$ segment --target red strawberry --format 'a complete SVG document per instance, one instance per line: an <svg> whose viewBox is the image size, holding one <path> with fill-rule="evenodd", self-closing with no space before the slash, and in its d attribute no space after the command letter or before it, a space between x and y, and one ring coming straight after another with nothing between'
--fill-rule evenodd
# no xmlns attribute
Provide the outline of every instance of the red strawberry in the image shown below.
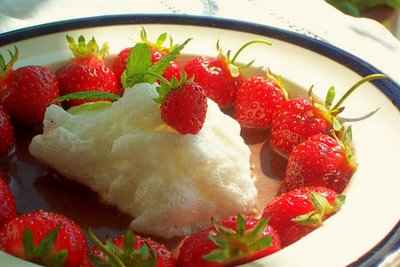
<svg viewBox="0 0 400 267"><path fill-rule="evenodd" d="M344 197L335 193L334 191L323 187L305 187L293 190L278 196L272 200L272 202L268 204L264 211L263 217L269 220L269 224L277 231L281 240L283 246L287 246L291 244L315 229L321 225L323 221L338 210L343 203Z"/></svg>
<svg viewBox="0 0 400 267"><path fill-rule="evenodd" d="M182 134L197 134L201 129L205 121L207 110L207 98L202 87L195 83L190 81L187 81L185 76L178 82L174 79L169 84L165 80L160 88L159 87L160 97L159 102L161 102L161 117L165 123Z"/></svg>
<svg viewBox="0 0 400 267"><path fill-rule="evenodd" d="M123 266L132 267L137 266L160 267L175 267L175 260L171 252L163 245L150 239L145 239L137 235L136 236L130 231L123 235L116 238L111 242L104 244L90 231L89 234L96 246L91 250L91 261L93 266L109 267L113 267L113 261L119 261L123 263ZM122 266L121 264L116 266Z"/></svg>
<svg viewBox="0 0 400 267"><path fill-rule="evenodd" d="M315 135L299 145L295 146L289 157L284 181L287 190L291 190L297 188L307 186L323 186L331 189L339 193L343 191L356 169L356 164L353 157L351 142L351 127L344 134L343 142L327 135L321 134Z"/></svg>
<svg viewBox="0 0 400 267"><path fill-rule="evenodd" d="M178 258L177 262L179 267L211 267L234 266L255 260L269 255L281 249L280 240L278 236L271 226L267 225L267 221L264 219L259 220L252 217L244 218L240 215L234 216L222 221L221 224L215 224L214 227L195 233L187 237L183 240L178 248Z"/></svg>
<svg viewBox="0 0 400 267"><path fill-rule="evenodd" d="M104 43L101 50L93 37L87 44L85 38L80 36L77 43L72 37L67 36L67 40L70 48L75 58L57 71L56 73L60 86L60 90L62 95L83 91L101 91L116 94L120 94L121 90L119 83L113 71L104 64L104 57L108 55L108 45ZM71 105L76 105L84 103L86 101L79 100L75 100L68 103Z"/></svg>
<svg viewBox="0 0 400 267"><path fill-rule="evenodd" d="M267 79L260 76L254 76L242 83L237 92L236 99L234 103L234 116L242 127L255 128L269 128L271 125L272 117L274 113L284 102L287 98L287 94L284 90L279 81L271 75L268 75Z"/></svg>
<svg viewBox="0 0 400 267"><path fill-rule="evenodd" d="M0 104L0 157L7 155L15 144L14 129L9 116L4 110L4 109Z"/></svg>
<svg viewBox="0 0 400 267"><path fill-rule="evenodd" d="M10 84L12 80L13 72L13 67L16 62L18 58L18 50L16 46L14 48L14 52L8 49L8 53L10 58L8 62L6 62L4 58L0 53L0 102L1 104L3 98L7 91L8 87Z"/></svg>
<svg viewBox="0 0 400 267"><path fill-rule="evenodd" d="M283 104L276 112L272 121L271 138L271 144L275 151L283 156L287 157L294 147L303 142L308 138L316 134L327 134L333 129L337 132L341 131L343 127L341 121L337 116L345 109L341 105L348 96L363 83L374 80L386 77L381 74L374 74L365 77L352 86L335 105L332 105L335 95L335 91L334 87L329 88L324 104L315 102L310 89L310 99L301 99L301 98L290 100Z"/></svg>
<svg viewBox="0 0 400 267"><path fill-rule="evenodd" d="M17 216L16 213L16 207L15 200L11 191L8 185L1 176L0 179L0 203L1 201L0 210L0 227L12 219L13 219Z"/></svg>
<svg viewBox="0 0 400 267"><path fill-rule="evenodd" d="M38 125L42 123L45 111L48 106L59 94L59 89L57 80L55 76L47 67L37 66L26 66L18 69L13 72L13 78L8 87L8 91L4 100L4 104L11 117L26 126L31 126Z"/></svg>
<svg viewBox="0 0 400 267"><path fill-rule="evenodd" d="M160 35L155 43L150 42L147 38L146 32L143 28L140 34L141 36L141 42L145 43L149 45L151 49L151 59L152 63L156 63L164 56L170 52L173 47L167 48L163 46L164 43L167 37L167 32ZM114 60L112 66L114 72L118 80L121 81L121 76L126 68L129 55L132 49L133 48L124 48L118 55ZM164 72L163 75L167 80L171 80L175 77L178 81L180 78L180 69L177 63L172 60Z"/></svg>
<svg viewBox="0 0 400 267"><path fill-rule="evenodd" d="M71 267L79 267L87 252L87 245L86 240L79 226L64 216L53 213L41 211L38 211L17 217L5 224L0 231L0 247L3 251L26 260L50 267L60 266Z"/></svg>
<svg viewBox="0 0 400 267"><path fill-rule="evenodd" d="M231 106L235 99L237 91L241 83L242 79L239 66L236 62L237 57L243 50L243 49L252 44L257 43L269 44L268 42L262 41L250 41L242 46L235 54L232 58L230 58L230 50L225 57L217 42L217 48L219 52L218 57L196 57L185 64L184 68L188 76L194 78L194 81L204 88L206 95L217 103L222 108L227 108Z"/></svg>

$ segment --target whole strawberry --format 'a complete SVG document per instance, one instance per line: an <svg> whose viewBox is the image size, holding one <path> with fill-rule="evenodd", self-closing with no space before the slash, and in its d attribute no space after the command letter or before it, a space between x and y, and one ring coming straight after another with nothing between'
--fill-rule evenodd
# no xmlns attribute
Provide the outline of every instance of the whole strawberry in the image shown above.
<svg viewBox="0 0 400 267"><path fill-rule="evenodd" d="M104 244L91 232L88 233L95 245L90 252L91 265L95 267L112 267L116 266L113 262L120 262L125 264L121 266L132 267L140 266L147 267L175 267L175 260L171 252L163 245L150 239L145 239L137 235L134 235L131 231L127 231L127 233L112 240L112 242L108 242Z"/></svg>
<svg viewBox="0 0 400 267"><path fill-rule="evenodd" d="M287 95L280 82L270 74L268 74L267 78L260 76L254 76L244 81L239 88L236 95L236 99L234 103L234 117L239 122L242 127L255 128L270 128L273 115L278 108L284 103L287 98Z"/></svg>
<svg viewBox="0 0 400 267"><path fill-rule="evenodd" d="M61 95L84 91L101 91L116 94L120 94L121 90L119 83L113 71L105 65L104 59L108 54L108 45L104 44L100 49L94 38L87 42L83 36L78 37L78 43L71 37L67 35L67 39L70 48L74 56L72 60L62 67L56 72L57 78L59 82ZM71 105L77 105L86 102L74 100L69 103Z"/></svg>
<svg viewBox="0 0 400 267"><path fill-rule="evenodd" d="M84 259L87 252L87 245L86 240L79 226L64 216L53 213L41 211L25 214L15 218L10 221L3 226L0 231L0 248L5 252L26 260L49 267L78 267Z"/></svg>
<svg viewBox="0 0 400 267"><path fill-rule="evenodd" d="M158 101L161 103L161 117L165 123L182 134L197 134L201 129L205 121L207 110L207 97L205 96L203 88L194 82L186 80L185 74L179 82L174 79L170 82L164 81L159 90L161 93Z"/></svg>
<svg viewBox="0 0 400 267"><path fill-rule="evenodd" d="M234 266L255 260L269 255L281 249L279 237L271 226L267 225L267 221L264 219L259 220L252 217L245 218L240 215L226 219L210 228L191 235L185 238L178 247L178 253L177 266L182 267L211 267Z"/></svg>
<svg viewBox="0 0 400 267"><path fill-rule="evenodd" d="M0 203L1 201L0 210L0 227L2 226L9 221L17 216L16 213L16 206L14 197L8 185L5 181L3 177L0 176Z"/></svg>
<svg viewBox="0 0 400 267"><path fill-rule="evenodd" d="M4 108L0 104L0 157L7 155L11 150L15 143L14 128L11 122L10 116L5 112Z"/></svg>
<svg viewBox="0 0 400 267"><path fill-rule="evenodd" d="M12 80L8 87L6 95L4 99L4 105L11 117L20 123L26 126L33 126L40 125L43 121L45 110L55 98L59 96L59 88L57 80L55 76L47 67L37 66L25 66L14 71Z"/></svg>
<svg viewBox="0 0 400 267"><path fill-rule="evenodd" d="M237 91L242 81L242 77L240 73L240 68L236 61L237 58L242 51L248 46L256 43L269 44L268 42L255 40L256 41L251 41L243 45L235 54L231 59L230 55L231 53L229 50L225 56L218 44L217 42L217 49L220 54L216 57L196 57L185 64L184 69L189 77L193 77L194 81L204 88L206 95L217 103L222 108L228 108L233 105ZM248 64L251 65L252 62Z"/></svg>
<svg viewBox="0 0 400 267"><path fill-rule="evenodd" d="M19 54L17 47L14 47L14 53L10 50L8 50L9 57L9 61L7 63L6 61L2 55L0 53L0 103L2 103L2 100L7 91L7 89L12 80L13 72L13 67L16 62L18 58L18 54Z"/></svg>
<svg viewBox="0 0 400 267"><path fill-rule="evenodd" d="M354 159L351 142L351 128L348 128L344 135L343 142L330 136L322 134L315 135L299 145L295 146L289 157L284 182L287 190L291 190L297 188L307 186L323 186L331 189L339 193L343 192L351 177L355 171L357 166Z"/></svg>
<svg viewBox="0 0 400 267"><path fill-rule="evenodd" d="M288 246L320 226L324 220L337 211L343 203L344 197L335 193L334 191L323 187L303 187L282 194L276 197L268 204L263 213L263 217L269 220L269 224L276 230L281 240L283 246Z"/></svg>
<svg viewBox="0 0 400 267"><path fill-rule="evenodd" d="M287 157L294 147L303 142L308 138L317 134L327 134L333 130L340 132L343 128L342 121L336 116L345 110L342 104L348 96L362 84L373 80L385 78L384 74L373 74L363 78L351 87L334 106L333 101L335 97L335 91L334 87L329 88L325 99L325 103L321 104L315 101L310 91L310 99L299 98L290 100L283 104L276 112L272 121L271 138L271 144L274 150L282 156Z"/></svg>
<svg viewBox="0 0 400 267"><path fill-rule="evenodd" d="M150 42L147 37L146 31L143 28L140 33L141 39L140 41L149 45L151 49L151 59L152 63L158 62L162 57L171 52L172 44L170 48L164 47L164 43L168 37L166 33L161 34L157 39L155 43ZM121 77L123 73L126 68L129 55L133 48L124 48L118 55L114 60L112 64L112 68L119 82L121 81ZM167 80L171 80L175 77L178 81L180 78L180 70L179 66L176 62L172 60L169 64L164 71L163 75Z"/></svg>

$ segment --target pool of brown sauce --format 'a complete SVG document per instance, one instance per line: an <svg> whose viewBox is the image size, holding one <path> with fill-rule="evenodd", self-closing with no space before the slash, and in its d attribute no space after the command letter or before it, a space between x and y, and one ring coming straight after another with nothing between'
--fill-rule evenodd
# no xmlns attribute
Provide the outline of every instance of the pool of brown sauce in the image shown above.
<svg viewBox="0 0 400 267"><path fill-rule="evenodd" d="M84 229L92 228L98 236L103 238L116 236L118 234L126 231L132 218L128 215L122 213L115 208L100 201L96 193L84 186L64 178L55 171L42 164L30 155L28 148L32 138L36 134L29 130L16 127L16 150L8 157L0 159L0 171L6 173L9 180L10 187L16 199L17 211L21 214L41 209L48 211L52 211L63 214L77 222ZM272 151L269 145L269 130L251 129L242 129L241 134L251 151L251 157L252 173L255 178L259 192L259 202L261 206L271 200L277 193L280 187L280 182L284 172L286 161ZM286 88L291 96L305 93L291 82L285 81ZM260 69L250 68L245 75L260 74ZM58 63L50 66L54 69L62 63ZM176 243L175 240L165 242L172 245ZM184 56L181 60L185 61L191 56Z"/></svg>

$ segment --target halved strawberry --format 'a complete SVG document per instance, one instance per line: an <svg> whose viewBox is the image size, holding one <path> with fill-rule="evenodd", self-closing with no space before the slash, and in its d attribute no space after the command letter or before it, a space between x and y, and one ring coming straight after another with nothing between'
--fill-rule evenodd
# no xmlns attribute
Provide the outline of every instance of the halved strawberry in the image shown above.
<svg viewBox="0 0 400 267"><path fill-rule="evenodd" d="M259 258L264 257L278 251L281 247L279 238L274 229L268 225L267 220L263 219L259 220L252 217L245 218L240 215L233 216L219 223L215 223L213 227L193 234L185 238L178 247L178 258L177 262L179 267L211 267L234 266L255 260Z"/></svg>

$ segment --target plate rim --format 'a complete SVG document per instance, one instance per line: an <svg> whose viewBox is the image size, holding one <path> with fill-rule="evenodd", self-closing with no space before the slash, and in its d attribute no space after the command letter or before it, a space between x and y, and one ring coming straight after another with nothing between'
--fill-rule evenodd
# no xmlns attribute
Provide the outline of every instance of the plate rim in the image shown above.
<svg viewBox="0 0 400 267"><path fill-rule="evenodd" d="M361 76L365 76L374 73L383 73L379 69L362 59L344 50L326 42L299 33L267 25L226 18L181 14L164 14L136 14L104 15L63 20L21 28L16 30L0 33L0 47L21 41L50 34L85 28L122 25L149 24L165 24L210 27L255 34L276 39L296 45L324 56L352 70ZM384 261L386 257L395 251L400 249L400 217L399 220L390 232L376 245L355 261L348 264L348 267L361 267L376 266ZM400 85L389 78L384 80L373 81L372 83L389 98L396 107L400 110Z"/></svg>

